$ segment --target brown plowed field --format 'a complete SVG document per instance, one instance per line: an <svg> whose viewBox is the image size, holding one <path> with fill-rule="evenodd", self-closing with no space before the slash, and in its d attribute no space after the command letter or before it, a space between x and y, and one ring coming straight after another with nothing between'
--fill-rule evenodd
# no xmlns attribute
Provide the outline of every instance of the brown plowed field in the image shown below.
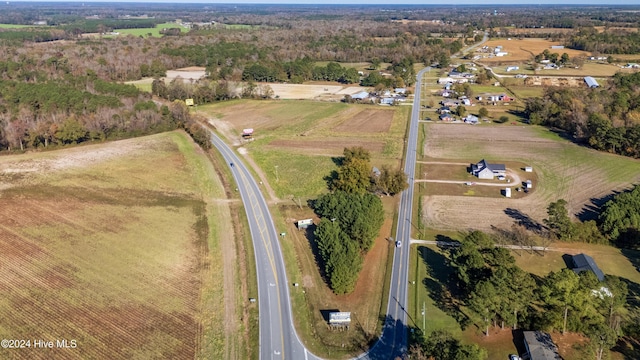
<svg viewBox="0 0 640 360"><path fill-rule="evenodd" d="M343 153L344 147L349 147L360 146L372 152L381 152L384 146L384 142L380 141L370 141L351 138L338 139L332 138L333 139L319 140L276 140L269 143L269 146L284 149L291 149L308 154L321 155L335 155Z"/></svg>
<svg viewBox="0 0 640 360"><path fill-rule="evenodd" d="M637 170L640 161L591 150L560 139L547 130L538 127L505 125L501 126L474 126L451 124L428 124L426 128L426 138L424 152L429 160L476 162L483 158L492 163L516 161L532 166L538 179L536 188L527 196L519 199L493 198L440 194L423 197L422 219L427 226L438 229L474 229L489 230L492 226L507 227L514 222L514 213L520 213L539 223L546 217L546 208L550 202L563 198L569 202L568 209L572 215L580 215L592 205L592 200L601 198L617 190L625 189L640 178Z"/></svg>
<svg viewBox="0 0 640 360"><path fill-rule="evenodd" d="M495 40L490 40L483 44L491 48L495 48L497 46L502 46L504 51L508 53L505 57L482 58L480 62L492 63L495 62L522 61L529 60L533 56L542 53L546 48L552 53L556 53L560 54L567 53L571 58L579 56L588 57L592 53L583 51L570 49L566 48L562 49L551 49L551 45L561 45L560 43L551 41L545 39L531 38L527 38L520 40L515 39L509 40L505 39Z"/></svg>
<svg viewBox="0 0 640 360"><path fill-rule="evenodd" d="M1 359L193 359L198 353L202 328L199 316L202 272L212 264L205 264L208 257L207 233L197 227L201 216L206 216L205 205L196 192L199 185L195 182L190 160L178 148L178 143L190 147L186 134L175 132L137 139L45 153L3 157L0 161L0 180L6 183L0 194L0 338L32 340L31 347L23 349L0 349ZM34 348L33 339L53 341L54 349ZM56 340L76 341L76 348L56 348Z"/></svg>
<svg viewBox="0 0 640 360"><path fill-rule="evenodd" d="M340 132L363 133L383 133L388 132L392 122L394 114L394 110L388 110L372 109L370 110L365 110L358 113L353 117L343 122L334 128L334 130Z"/></svg>

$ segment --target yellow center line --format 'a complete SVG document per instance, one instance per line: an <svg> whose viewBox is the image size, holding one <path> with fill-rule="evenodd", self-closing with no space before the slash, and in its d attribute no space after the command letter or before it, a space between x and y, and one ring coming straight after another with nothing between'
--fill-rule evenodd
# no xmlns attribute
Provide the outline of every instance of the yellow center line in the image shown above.
<svg viewBox="0 0 640 360"><path fill-rule="evenodd" d="M257 211L256 208L260 208L257 197L250 186L246 186L246 188L249 193L249 204L253 210L258 227L259 227L261 240L266 250L268 259L274 276L276 289L279 287L279 279L276 271L274 258L271 249L268 245L268 228L264 217L261 211ZM284 338L283 334L284 330L284 324L281 323L280 331L281 343L281 354L283 359L285 358L284 349ZM282 319L280 292L276 291L278 307L279 319ZM240 172L240 174L242 181L245 185L249 184L244 172Z"/></svg>

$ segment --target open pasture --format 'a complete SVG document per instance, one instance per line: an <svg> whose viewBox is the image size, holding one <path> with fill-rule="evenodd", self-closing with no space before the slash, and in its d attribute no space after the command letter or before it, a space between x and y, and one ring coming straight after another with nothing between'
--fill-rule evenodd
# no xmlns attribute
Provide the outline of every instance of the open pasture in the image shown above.
<svg viewBox="0 0 640 360"><path fill-rule="evenodd" d="M304 84L287 84L273 83L265 84L272 88L275 97L282 99L306 99L329 100L339 101L344 98L345 95L352 95L370 89L356 85L336 85L335 83L325 84L311 82Z"/></svg>
<svg viewBox="0 0 640 360"><path fill-rule="evenodd" d="M9 24L0 24L0 29L18 29L34 27L44 27L41 25L27 25Z"/></svg>
<svg viewBox="0 0 640 360"><path fill-rule="evenodd" d="M161 23L163 24L158 24L153 28L142 28L120 29L115 29L114 32L122 35L144 36L159 37L163 35L159 32L164 29L173 28L178 28L182 32L188 31L186 28L179 24L175 23ZM109 37L110 35L105 36Z"/></svg>
<svg viewBox="0 0 640 360"><path fill-rule="evenodd" d="M530 59L534 56L541 53L546 49L553 53L557 53L559 54L566 53L571 57L581 56L586 57L591 56L591 53L583 51L570 49L566 48L562 49L551 49L551 45L561 45L560 43L544 39L534 38L527 38L520 40L514 38L511 40L504 39L490 40L483 44L493 49L497 46L502 46L504 51L508 53L505 57L482 58L479 62L488 63L520 61L525 61Z"/></svg>
<svg viewBox="0 0 640 360"><path fill-rule="evenodd" d="M345 147L361 146L371 151L373 167L385 164L396 166L402 155L404 133L410 107L387 107L372 105L359 105L329 102L295 101L254 101L242 100L197 107L199 111L233 144L240 146L239 150L255 161L263 176L274 189L278 197L282 198L293 195L297 197L308 198L326 191L326 179L336 167L333 157L340 157ZM240 136L244 128L254 128L254 136L252 141L243 141Z"/></svg>
<svg viewBox="0 0 640 360"><path fill-rule="evenodd" d="M640 179L640 175L637 171L640 161L593 150L563 140L560 136L542 127L502 125L486 126L474 126L432 123L427 125L424 152L428 161L452 161L484 158L493 163L507 163L515 161L532 166L538 181L534 192L521 199L487 198L468 196L432 195L423 197L421 220L429 227L446 230L471 229L489 230L492 226L509 226L517 215L525 215L538 222L546 217L546 208L550 202L563 198L568 202L568 211L574 215L588 215L592 201L602 198L617 190L625 189Z"/></svg>
<svg viewBox="0 0 640 360"><path fill-rule="evenodd" d="M2 256L0 283L0 336L11 339L77 340L77 348L0 350L2 359L173 358L192 358L202 355L201 348L207 348L206 357L221 358L225 348L219 344L215 349L205 345L223 337L209 322L223 322L223 306L219 298L214 304L201 302L201 297L212 289L222 289L222 280L211 281L209 271L221 271L221 261L209 252L217 245L208 238L215 230L206 199L224 196L224 192L212 179L215 172L208 161L184 132L172 132L147 137L53 151L4 157L0 158L0 249Z"/></svg>

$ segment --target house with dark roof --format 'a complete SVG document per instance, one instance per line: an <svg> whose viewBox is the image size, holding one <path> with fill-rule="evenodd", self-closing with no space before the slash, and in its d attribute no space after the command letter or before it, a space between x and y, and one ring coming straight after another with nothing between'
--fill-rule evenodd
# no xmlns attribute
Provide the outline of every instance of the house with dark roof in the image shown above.
<svg viewBox="0 0 640 360"><path fill-rule="evenodd" d="M448 113L444 113L439 116L439 120L444 121L453 121L454 119L452 115Z"/></svg>
<svg viewBox="0 0 640 360"><path fill-rule="evenodd" d="M506 176L506 166L503 164L491 164L487 162L484 159L476 164L471 164L471 173L481 179L492 179L496 176Z"/></svg>
<svg viewBox="0 0 640 360"><path fill-rule="evenodd" d="M526 350L530 360L562 360L558 352L557 346L554 343L550 335L547 333L539 331L524 331L524 341Z"/></svg>
<svg viewBox="0 0 640 360"><path fill-rule="evenodd" d="M437 111L438 113L443 114L447 114L451 112L451 111L450 107L446 106L441 106Z"/></svg>
<svg viewBox="0 0 640 360"><path fill-rule="evenodd" d="M595 274L599 281L603 281L605 276L601 269L600 270L593 258L585 254L578 254L571 257L572 265L572 270L577 274L578 274L584 271L591 271Z"/></svg>

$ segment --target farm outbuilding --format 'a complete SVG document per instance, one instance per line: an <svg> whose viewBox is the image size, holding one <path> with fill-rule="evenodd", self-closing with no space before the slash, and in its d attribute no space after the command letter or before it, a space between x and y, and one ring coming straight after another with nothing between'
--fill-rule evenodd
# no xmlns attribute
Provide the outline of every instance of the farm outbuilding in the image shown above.
<svg viewBox="0 0 640 360"><path fill-rule="evenodd" d="M511 196L511 188L505 188L503 193L505 197L510 198Z"/></svg>
<svg viewBox="0 0 640 360"><path fill-rule="evenodd" d="M596 88L600 86L596 80L592 77L588 76L584 78L584 80L588 87L592 88Z"/></svg>
<svg viewBox="0 0 640 360"><path fill-rule="evenodd" d="M351 313L349 312L330 312L329 315L329 325L333 327L349 327L351 320Z"/></svg>
<svg viewBox="0 0 640 360"><path fill-rule="evenodd" d="M369 93L366 91L362 91L355 94L351 95L351 98L354 100L363 100L369 97Z"/></svg>
<svg viewBox="0 0 640 360"><path fill-rule="evenodd" d="M526 166L524 169L525 172L533 172L533 168L530 166Z"/></svg>
<svg viewBox="0 0 640 360"><path fill-rule="evenodd" d="M579 274L580 272L587 271L591 271L595 274L599 281L603 281L605 276L601 269L600 270L593 258L585 254L579 254L572 256L571 260L573 265L572 269L575 273Z"/></svg>
<svg viewBox="0 0 640 360"><path fill-rule="evenodd" d="M396 100L392 97L384 97L380 99L380 104L383 105L393 105L395 101Z"/></svg>
<svg viewBox="0 0 640 360"><path fill-rule="evenodd" d="M253 128L246 128L242 130L242 137L245 138L251 138L253 136L254 130Z"/></svg>
<svg viewBox="0 0 640 360"><path fill-rule="evenodd" d="M478 117L475 116L470 114L471 115L467 115L464 119L464 122L470 124L478 124L479 120Z"/></svg>
<svg viewBox="0 0 640 360"><path fill-rule="evenodd" d="M551 337L548 333L537 331L523 331L525 347L530 360L558 360L562 359L558 353L558 350Z"/></svg>
<svg viewBox="0 0 640 360"><path fill-rule="evenodd" d="M305 219L297 221L297 225L298 229L305 229L309 226L313 224L313 220L311 219Z"/></svg>

